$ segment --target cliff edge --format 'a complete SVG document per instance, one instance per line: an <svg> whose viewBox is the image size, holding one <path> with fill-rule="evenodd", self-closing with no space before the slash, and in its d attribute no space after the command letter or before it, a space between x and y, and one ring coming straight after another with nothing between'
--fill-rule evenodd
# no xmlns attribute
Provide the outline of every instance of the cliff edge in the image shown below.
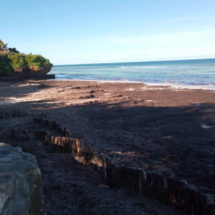
<svg viewBox="0 0 215 215"><path fill-rule="evenodd" d="M45 75L51 70L52 66L52 65L49 61L49 60L40 55L25 54L8 52L10 53L0 52L0 77L17 76L40 76Z"/></svg>
<svg viewBox="0 0 215 215"><path fill-rule="evenodd" d="M36 55L20 53L15 49L17 48L8 48L6 44L1 40L0 41L0 77L6 77L15 76L24 77L41 76L45 76L51 69L53 65L51 64L49 60L40 55Z"/></svg>

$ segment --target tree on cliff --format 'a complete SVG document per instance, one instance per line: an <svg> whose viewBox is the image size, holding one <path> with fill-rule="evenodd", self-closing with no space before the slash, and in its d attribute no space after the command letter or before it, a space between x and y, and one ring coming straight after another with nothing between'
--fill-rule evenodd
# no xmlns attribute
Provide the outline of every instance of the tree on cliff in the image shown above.
<svg viewBox="0 0 215 215"><path fill-rule="evenodd" d="M0 38L0 51L4 51L8 52L19 53L19 51L15 48L10 48L9 49L8 44L5 44Z"/></svg>
<svg viewBox="0 0 215 215"><path fill-rule="evenodd" d="M5 44L0 38L0 51L2 51L6 49L7 49L7 44Z"/></svg>
<svg viewBox="0 0 215 215"><path fill-rule="evenodd" d="M15 48L8 48L9 51L15 53L21 53Z"/></svg>

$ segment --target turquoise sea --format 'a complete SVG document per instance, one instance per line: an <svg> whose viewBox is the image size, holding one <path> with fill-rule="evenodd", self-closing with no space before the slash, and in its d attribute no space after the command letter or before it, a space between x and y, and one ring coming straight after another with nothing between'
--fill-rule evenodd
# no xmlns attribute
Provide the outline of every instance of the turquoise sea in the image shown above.
<svg viewBox="0 0 215 215"><path fill-rule="evenodd" d="M50 74L55 74L57 80L84 80L107 81L134 82L150 84L151 85L170 85L182 87L196 88L211 89L215 89L215 59L200 59L198 60L188 60L166 61L135 62L127 63L90 64L76 65L57 65L52 68Z"/></svg>

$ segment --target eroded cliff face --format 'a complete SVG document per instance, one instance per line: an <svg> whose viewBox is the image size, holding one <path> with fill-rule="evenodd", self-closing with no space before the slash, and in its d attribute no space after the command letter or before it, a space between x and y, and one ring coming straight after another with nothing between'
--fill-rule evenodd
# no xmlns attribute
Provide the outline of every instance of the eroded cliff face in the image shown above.
<svg viewBox="0 0 215 215"><path fill-rule="evenodd" d="M28 73L28 74L33 76L36 75L45 75L50 72L50 71L52 67L52 65L48 65L40 69L38 69L35 67L30 67Z"/></svg>
<svg viewBox="0 0 215 215"><path fill-rule="evenodd" d="M14 70L6 71L1 71L0 69L0 77L8 77L12 76L25 77L44 76L48 73L49 73L52 67L52 65L48 65L48 66L43 67L39 69L35 67L31 67L27 69L17 69L13 71Z"/></svg>
<svg viewBox="0 0 215 215"><path fill-rule="evenodd" d="M32 155L27 153L23 153L21 147L13 147L4 143L0 143L0 199L0 215L45 215L43 197L41 187L41 172L37 164L36 158Z"/></svg>
<svg viewBox="0 0 215 215"><path fill-rule="evenodd" d="M39 69L35 67L31 67L26 69L17 69L13 71L2 72L2 77L14 76L25 77L43 76L44 76L51 70L52 66L53 65L48 65ZM1 70L0 72L0 77L1 75Z"/></svg>

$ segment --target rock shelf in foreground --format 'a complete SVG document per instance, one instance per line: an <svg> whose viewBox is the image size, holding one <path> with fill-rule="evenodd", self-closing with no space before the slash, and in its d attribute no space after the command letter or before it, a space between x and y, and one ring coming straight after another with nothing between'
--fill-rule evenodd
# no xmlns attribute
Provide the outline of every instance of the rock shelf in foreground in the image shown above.
<svg viewBox="0 0 215 215"><path fill-rule="evenodd" d="M0 214L3 215L44 215L44 205L41 187L41 172L37 164L36 158L32 155L22 152L22 149L19 147L13 147L4 143L0 143L0 199Z"/></svg>

